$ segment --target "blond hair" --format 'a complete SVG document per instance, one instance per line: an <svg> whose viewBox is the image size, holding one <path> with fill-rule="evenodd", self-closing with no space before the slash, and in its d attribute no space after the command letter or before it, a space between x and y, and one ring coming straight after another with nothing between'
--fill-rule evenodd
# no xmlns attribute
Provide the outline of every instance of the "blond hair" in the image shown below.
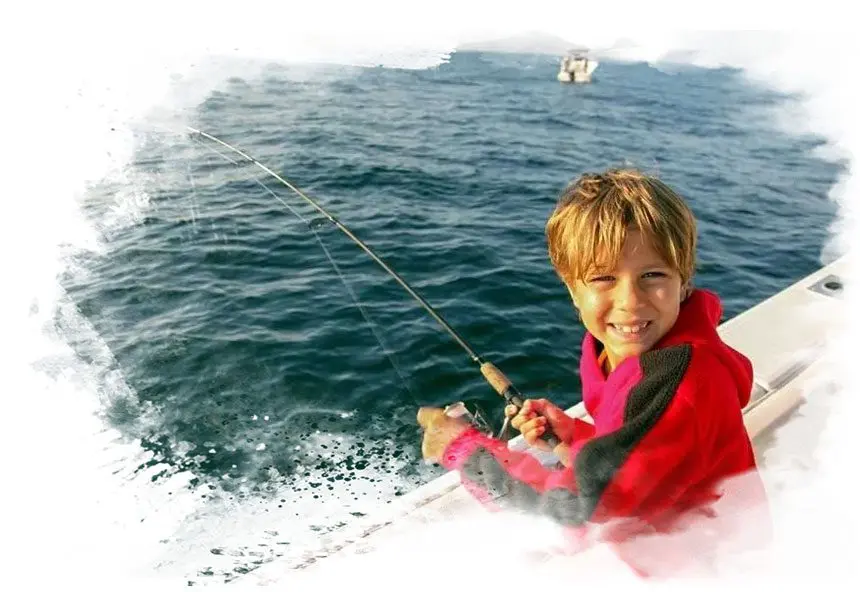
<svg viewBox="0 0 860 592"><path fill-rule="evenodd" d="M551 262L562 281L571 286L577 280L584 280L587 274L605 265L613 267L618 263L629 228L638 229L668 265L679 273L684 284L692 279L696 264L697 225L694 215L680 195L658 179L633 169L610 169L601 174L586 173L565 189L547 222L545 230Z"/></svg>

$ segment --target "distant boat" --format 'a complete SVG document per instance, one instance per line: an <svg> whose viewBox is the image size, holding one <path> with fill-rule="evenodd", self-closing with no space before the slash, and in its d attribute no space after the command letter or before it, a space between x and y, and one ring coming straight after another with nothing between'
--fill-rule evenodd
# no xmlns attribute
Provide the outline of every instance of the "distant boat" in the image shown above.
<svg viewBox="0 0 860 592"><path fill-rule="evenodd" d="M562 58L557 78L561 82L587 83L592 81L592 74L600 64L597 60L589 59L587 55L583 52L572 52Z"/></svg>

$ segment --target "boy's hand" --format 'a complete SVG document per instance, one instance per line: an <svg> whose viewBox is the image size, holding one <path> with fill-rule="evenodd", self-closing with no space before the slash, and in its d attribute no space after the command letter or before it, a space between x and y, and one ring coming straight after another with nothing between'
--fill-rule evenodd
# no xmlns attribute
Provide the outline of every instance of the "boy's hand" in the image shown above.
<svg viewBox="0 0 860 592"><path fill-rule="evenodd" d="M424 430L424 437L422 443L422 455L426 460L438 463L446 448L469 427L469 423L461 419L448 417L442 408L421 407L417 415L417 421Z"/></svg>
<svg viewBox="0 0 860 592"><path fill-rule="evenodd" d="M515 406L509 404L505 409L505 415L511 419L511 425L521 432L526 443L534 447L549 451L551 446L539 438L546 432L547 424L561 443L553 451L565 466L569 466L569 449L568 444L573 438L575 426L575 420L569 416L560 408L545 399L532 400L527 399L518 413Z"/></svg>

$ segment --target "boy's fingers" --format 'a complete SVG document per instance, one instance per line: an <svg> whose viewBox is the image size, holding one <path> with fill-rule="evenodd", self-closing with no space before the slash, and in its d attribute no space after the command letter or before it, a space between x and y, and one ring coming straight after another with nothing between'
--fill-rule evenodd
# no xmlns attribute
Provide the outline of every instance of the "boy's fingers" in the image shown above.
<svg viewBox="0 0 860 592"><path fill-rule="evenodd" d="M562 417L566 413L562 409L545 399L540 399L538 400L534 400L531 407L533 414L545 417L551 420L555 421Z"/></svg>
<svg viewBox="0 0 860 592"><path fill-rule="evenodd" d="M524 423L520 429L520 431L524 433L528 432L532 432L540 428L545 427L546 420L540 416L529 421Z"/></svg>
<svg viewBox="0 0 860 592"><path fill-rule="evenodd" d="M512 418L517 415L518 412L518 408L514 405L507 405L505 408L505 415L510 418Z"/></svg>
<svg viewBox="0 0 860 592"><path fill-rule="evenodd" d="M537 427L537 428L524 431L523 436L527 443L533 446L539 441L540 437L544 432L544 429L541 427Z"/></svg>
<svg viewBox="0 0 860 592"><path fill-rule="evenodd" d="M550 408L553 406L544 398L541 399L533 400L532 399L530 409L535 412L539 414L543 414L548 407Z"/></svg>
<svg viewBox="0 0 860 592"><path fill-rule="evenodd" d="M535 418L535 413L528 413L524 411L521 411L511 419L511 425L522 432L522 426L527 422Z"/></svg>

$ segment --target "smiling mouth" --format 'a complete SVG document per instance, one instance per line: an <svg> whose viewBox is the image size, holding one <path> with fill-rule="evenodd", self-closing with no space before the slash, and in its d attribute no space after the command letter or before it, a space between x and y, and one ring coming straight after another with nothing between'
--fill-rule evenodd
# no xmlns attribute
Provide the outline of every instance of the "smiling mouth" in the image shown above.
<svg viewBox="0 0 860 592"><path fill-rule="evenodd" d="M650 327L652 323L651 321L643 321L643 322L632 324L617 324L609 323L609 326L613 329L615 333L626 339L636 339Z"/></svg>

